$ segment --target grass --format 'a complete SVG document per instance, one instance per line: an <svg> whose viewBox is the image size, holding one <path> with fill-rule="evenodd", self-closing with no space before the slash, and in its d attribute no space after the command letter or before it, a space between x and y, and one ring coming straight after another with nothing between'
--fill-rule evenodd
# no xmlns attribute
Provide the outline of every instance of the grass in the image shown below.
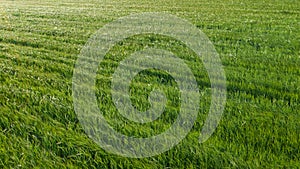
<svg viewBox="0 0 300 169"><path fill-rule="evenodd" d="M59 1L55 0L35 1L30 0L20 1L2 0L0 6L0 139L0 168L153 168L300 168L300 130L299 126L300 116L300 56L299 1L294 0L272 1L247 1L243 0L203 1L190 0L184 1L147 1L117 0L108 2L90 1ZM149 12L167 12L187 20L195 25L205 33L213 43L221 58L227 78L227 98L226 107L220 124L210 139L202 144L198 144L198 137L210 103L209 94L209 81L200 61L188 59L193 55L177 42L163 37L142 36L128 39L115 47L100 66L104 72L98 72L98 105L104 105L111 102L108 91L109 77L119 61L133 51L140 49L145 45L159 47L173 51L186 60L187 64L192 68L204 97L200 103L199 117L192 130L182 142L169 151L153 157L137 159L122 157L108 153L87 137L74 112L72 93L72 78L75 61L81 49L92 34L107 23L130 13ZM132 99L139 109L145 109L148 105L146 96L152 88L147 88L148 83L161 88L170 94L167 112L157 121L151 124L139 125L121 118L113 106L102 106L106 112L105 116L115 129L125 134L135 136L147 136L159 133L169 126L177 116L178 106L176 87L172 79L163 73L152 70L139 73L132 85ZM159 76L166 80L160 82Z"/></svg>

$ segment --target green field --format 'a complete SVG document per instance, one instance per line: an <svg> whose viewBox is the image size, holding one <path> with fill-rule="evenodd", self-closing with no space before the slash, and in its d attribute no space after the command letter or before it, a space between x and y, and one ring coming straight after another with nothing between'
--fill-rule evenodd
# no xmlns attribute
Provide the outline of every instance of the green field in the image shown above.
<svg viewBox="0 0 300 169"><path fill-rule="evenodd" d="M193 0L140 1L126 0L99 1L93 0L86 1L50 0L35 1L31 0L18 1L0 0L0 168L208 168L300 168L300 13L300 0L269 0L265 1L251 0L222 0L215 1ZM100 64L97 78L98 101L106 119L116 130L128 136L145 137L158 134L168 128L176 118L179 108L178 90L172 78L162 72L155 70L142 71L131 84L132 94L131 99L138 109L145 110L150 107L146 99L153 86L161 87L167 94L169 102L163 116L153 123L139 124L133 123L120 116L112 104L109 91L110 77L120 61L133 52L149 46L171 50L187 62L194 73L203 97L200 103L199 116L192 130L183 141L169 151L156 156L144 158L126 158L106 152L86 135L74 111L72 92L72 79L75 62L82 48L91 36L104 25L123 16L142 12L166 12L184 19L195 25L207 35L214 45L220 56L227 77L227 101L223 116L214 134L205 142L200 144L198 138L210 104L210 82L200 60L193 60L193 53L177 41L167 37L152 35L145 35L128 38L111 49L104 62Z"/></svg>

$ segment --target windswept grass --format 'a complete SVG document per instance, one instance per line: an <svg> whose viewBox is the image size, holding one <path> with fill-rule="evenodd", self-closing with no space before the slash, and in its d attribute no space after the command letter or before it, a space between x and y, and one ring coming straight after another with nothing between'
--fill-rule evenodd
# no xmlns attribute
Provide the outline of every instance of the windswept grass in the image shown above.
<svg viewBox="0 0 300 169"><path fill-rule="evenodd" d="M19 1L1 0L0 5L0 168L169 168L300 168L300 127L300 29L299 25L300 15L299 8L300 2L296 0L270 1L241 0L209 1L199 0L135 1L131 0L97 1L64 1L52 0L35 1L29 0ZM200 103L199 117L192 130L182 142L169 151L157 156L139 159L125 158L108 153L87 137L74 112L72 96L72 80L74 65L80 51L90 36L107 23L131 13L151 12L167 12L188 20L204 32L213 43L221 58L227 78L227 103L221 122L212 137L203 144L198 144L198 138L210 104L210 83L201 62L192 58L192 54L179 43L169 38L145 36L130 38L115 46L99 66L103 72L98 71L97 92L99 105L108 105L102 106L109 123L118 131L131 136L147 136L159 133L168 127L176 118L178 110L178 93L174 79L162 72L150 70L141 73L135 79L131 86L132 92L132 100L136 107L143 110L149 107L146 97L153 86L162 88L167 94L169 101L166 111L160 119L151 124L139 125L125 120L111 104L109 93L110 76L120 60L146 45L171 50L185 60L195 74L203 98Z"/></svg>

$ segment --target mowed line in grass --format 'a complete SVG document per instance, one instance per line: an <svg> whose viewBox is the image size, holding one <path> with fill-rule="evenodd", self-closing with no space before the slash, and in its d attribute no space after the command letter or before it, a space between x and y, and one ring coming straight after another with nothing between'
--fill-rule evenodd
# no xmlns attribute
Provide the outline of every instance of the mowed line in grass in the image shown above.
<svg viewBox="0 0 300 169"><path fill-rule="evenodd" d="M239 73L239 76L231 76L229 73L228 78L231 82L228 86L228 91L244 91L249 92L255 96L260 95L266 95L264 96L271 99L275 99L281 96L284 100L288 101L293 100L297 101L299 97L299 94L294 94L298 89L297 81L287 86L285 81L281 80L283 76L287 75L284 73L279 73L273 74L273 78L270 73L266 74L264 70L244 68L244 70L241 66L238 70L246 73L242 74ZM32 52L30 51L33 49L25 47L26 48L22 48L22 53L9 52L14 55L18 54L20 56L10 57L6 57L11 61L13 61L14 65L18 65L22 66L19 69L14 66L10 69L14 69L14 71L20 71L19 74L29 74L28 70L22 71L24 65L28 65L27 70L31 67L32 71L31 75L37 74L36 69L41 70L45 72L52 73L57 72L59 76L66 77L71 77L72 71L70 71L70 65L67 63L61 63L60 59L55 60L55 54L52 59L43 61L38 58L34 58L30 56ZM284 79L287 80L299 80L298 76L291 76L290 74L290 79ZM280 78L276 83L271 81L275 78ZM119 64L116 62L111 62L107 61L102 64L108 63ZM254 73L259 76L254 77L251 75ZM249 82L246 81L251 81L254 83L249 86ZM47 77L47 73L46 74L42 73L42 76ZM51 58L52 56L51 54L46 58ZM75 62L74 61L70 61L71 65ZM197 80L201 80L201 76L197 78L200 78ZM266 64L258 64L262 65L266 66ZM261 77L258 75L263 75ZM284 95L281 93L284 92ZM20 57L25 56L27 57ZM208 87L207 85L204 86Z"/></svg>

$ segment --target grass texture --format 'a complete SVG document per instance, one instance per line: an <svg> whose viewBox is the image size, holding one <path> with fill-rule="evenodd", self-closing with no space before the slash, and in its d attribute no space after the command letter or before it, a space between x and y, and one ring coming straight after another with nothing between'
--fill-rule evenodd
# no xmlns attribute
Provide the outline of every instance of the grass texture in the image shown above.
<svg viewBox="0 0 300 169"><path fill-rule="evenodd" d="M300 168L300 124L300 24L299 0L268 0L264 1L252 0L223 0L211 1L197 0L135 1L131 0L91 1L48 0L36 1L30 0L18 1L0 0L0 168ZM201 144L197 141L210 104L210 83L201 61L191 59L192 54L180 43L166 37L138 36L129 38L115 46L99 66L97 85L98 89L97 98L107 120L117 131L130 136L145 137L157 134L169 127L176 118L179 106L178 93L174 79L163 73L156 70L142 71L131 84L131 99L138 109L145 110L150 107L146 97L154 87L161 87L167 94L168 101L166 112L156 122L140 125L125 120L115 109L109 95L110 76L118 65L119 61L130 53L148 46L158 47L172 51L185 60L195 75L203 96L200 105L199 116L192 130L182 142L170 150L157 156L137 159L118 156L104 151L86 135L75 114L72 98L72 80L74 65L79 54L89 37L106 24L123 16L142 12L167 12L191 22L205 33L213 43L220 56L227 78L227 98L226 107L221 122L210 139Z"/></svg>

